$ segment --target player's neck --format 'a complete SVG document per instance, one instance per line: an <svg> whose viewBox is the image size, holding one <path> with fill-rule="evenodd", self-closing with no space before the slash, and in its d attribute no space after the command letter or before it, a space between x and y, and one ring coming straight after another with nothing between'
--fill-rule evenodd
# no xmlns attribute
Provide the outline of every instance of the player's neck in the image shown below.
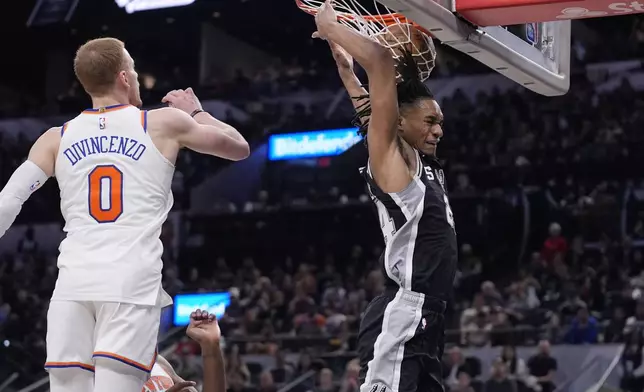
<svg viewBox="0 0 644 392"><path fill-rule="evenodd" d="M129 99L124 99L112 96L105 96L103 97L92 97L92 107L95 109L103 107L106 107L118 105L129 105Z"/></svg>

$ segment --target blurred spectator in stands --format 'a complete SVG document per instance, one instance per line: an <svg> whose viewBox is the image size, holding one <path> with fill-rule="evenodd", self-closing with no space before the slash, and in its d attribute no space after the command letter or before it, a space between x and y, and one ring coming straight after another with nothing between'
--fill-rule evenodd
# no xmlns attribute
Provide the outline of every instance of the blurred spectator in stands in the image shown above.
<svg viewBox="0 0 644 392"><path fill-rule="evenodd" d="M598 323L597 319L589 314L589 310L585 307L580 307L575 318L574 318L570 327L565 336L564 341L569 344L589 344L598 342Z"/></svg>
<svg viewBox="0 0 644 392"><path fill-rule="evenodd" d="M271 371L273 379L276 383L282 384L286 382L291 379L293 373L293 369L289 363L285 360L283 352L281 350L277 350L274 354L275 364L274 368Z"/></svg>
<svg viewBox="0 0 644 392"><path fill-rule="evenodd" d="M465 336L465 341L466 345L478 347L487 346L490 342L490 334L494 326L491 315L487 313L481 312L477 314L475 319L465 326L463 332Z"/></svg>
<svg viewBox="0 0 644 392"><path fill-rule="evenodd" d="M499 292L496 287L494 283L490 281L484 281L481 286L481 292L484 298L486 306L503 306L503 301L504 303L503 296Z"/></svg>
<svg viewBox="0 0 644 392"><path fill-rule="evenodd" d="M296 367L295 373L293 376L294 379L298 377L302 376L311 371L314 371L314 367L312 355L308 351L300 352L298 363ZM309 378L300 384L304 390L313 390L315 387L315 381L313 378Z"/></svg>
<svg viewBox="0 0 644 392"><path fill-rule="evenodd" d="M24 233L23 238L19 241L18 246L18 252L24 254L35 254L38 250L38 244L35 238L34 232L34 228L32 226L28 226Z"/></svg>
<svg viewBox="0 0 644 392"><path fill-rule="evenodd" d="M559 223L554 222L550 224L549 231L549 236L544 242L541 253L543 258L548 262L552 262L556 254L561 254L565 255L567 251L568 247L567 241L561 234L562 229Z"/></svg>
<svg viewBox="0 0 644 392"><path fill-rule="evenodd" d="M272 373L269 371L262 371L259 378L259 386L256 390L259 392L277 392L277 387L273 379Z"/></svg>
<svg viewBox="0 0 644 392"><path fill-rule="evenodd" d="M507 345L502 348L501 357L500 357L506 367L508 378L517 382L517 386L522 390L527 387L533 389L536 385L536 379L530 376L525 361L517 356L516 350L515 346Z"/></svg>
<svg viewBox="0 0 644 392"><path fill-rule="evenodd" d="M333 373L331 369L327 368L323 368L318 375L318 380L317 385L314 391L317 392L337 392L338 388L335 385L333 379Z"/></svg>
<svg viewBox="0 0 644 392"><path fill-rule="evenodd" d="M358 377L359 377L360 368L359 359L353 359L347 363L345 369L345 373L341 382L339 392L359 392L359 386L360 386Z"/></svg>
<svg viewBox="0 0 644 392"><path fill-rule="evenodd" d="M447 357L443 362L443 376L445 384L449 387L452 388L458 385L459 381L458 377L460 373L465 372L473 379L477 377L480 373L480 363L478 359L473 357L465 357L460 347L456 346L449 349Z"/></svg>
<svg viewBox="0 0 644 392"><path fill-rule="evenodd" d="M537 378L537 380L541 388L541 392L553 392L556 388L554 381L554 375L558 367L557 360L551 356L550 349L550 342L546 340L543 340L538 343L537 353L529 359L527 364L531 375Z"/></svg>
<svg viewBox="0 0 644 392"><path fill-rule="evenodd" d="M644 327L644 299L637 302L635 310L635 314L627 319L624 331L625 334L629 334L633 331L640 328Z"/></svg>
<svg viewBox="0 0 644 392"><path fill-rule="evenodd" d="M499 358L494 360L491 371L491 377L484 383L483 392L518 392L518 390L516 382L508 377L506 366L502 359Z"/></svg>
<svg viewBox="0 0 644 392"><path fill-rule="evenodd" d="M465 331L465 327L475 322L479 315L480 314L489 314L489 307L485 305L485 299L482 293L478 293L474 295L471 307L464 310L461 314L460 322L461 336L461 344L463 345L467 344L467 341Z"/></svg>
<svg viewBox="0 0 644 392"><path fill-rule="evenodd" d="M239 352L239 346L233 345L231 348L230 352L227 353L225 362L226 380L229 384L229 389L233 389L237 392L239 392L240 388L246 388L249 384L251 375L249 370L242 358Z"/></svg>
<svg viewBox="0 0 644 392"><path fill-rule="evenodd" d="M626 323L626 319L624 310L622 306L614 308L612 318L605 323L604 336L603 343L615 343L624 341L624 330Z"/></svg>
<svg viewBox="0 0 644 392"><path fill-rule="evenodd" d="M623 376L620 387L625 391L630 392L641 392L644 388L644 356L642 334L638 331L629 335L622 358Z"/></svg>
<svg viewBox="0 0 644 392"><path fill-rule="evenodd" d="M463 371L459 373L458 372L457 383L449 388L449 392L476 392L476 389L472 385L472 380L470 375Z"/></svg>

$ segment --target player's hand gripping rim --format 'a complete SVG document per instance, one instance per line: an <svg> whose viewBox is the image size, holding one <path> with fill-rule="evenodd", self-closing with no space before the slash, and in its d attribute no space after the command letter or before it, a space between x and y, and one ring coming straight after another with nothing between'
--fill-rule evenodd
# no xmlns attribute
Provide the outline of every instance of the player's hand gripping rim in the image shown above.
<svg viewBox="0 0 644 392"><path fill-rule="evenodd" d="M326 0L320 7L315 15L315 19L317 30L312 34L312 38L317 38L327 40L328 36L329 29L333 27L337 22L337 15L335 10L333 6L334 0Z"/></svg>

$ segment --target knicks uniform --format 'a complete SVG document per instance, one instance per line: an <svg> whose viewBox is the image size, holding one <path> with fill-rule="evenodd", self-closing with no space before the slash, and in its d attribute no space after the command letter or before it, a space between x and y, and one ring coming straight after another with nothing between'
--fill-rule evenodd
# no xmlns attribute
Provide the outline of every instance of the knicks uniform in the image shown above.
<svg viewBox="0 0 644 392"><path fill-rule="evenodd" d="M369 304L362 319L358 340L358 349L361 366L361 383L360 392L391 392L442 391L441 360L444 343L444 311L451 292L456 270L457 256L457 245L453 216L445 189L444 173L437 160L423 157L416 151L417 170L408 188L396 193L385 193L376 184L368 167L362 170L369 192L376 207L385 243L385 249L381 259L381 265L386 284L386 290Z"/></svg>
<svg viewBox="0 0 644 392"><path fill-rule="evenodd" d="M66 238L62 241L58 260L59 274L48 313L47 350L46 368L61 367L79 367L91 371L96 357L113 359L147 372L151 370L155 360L161 308L172 302L161 286L162 256L161 229L173 204L171 189L174 166L160 153L147 133L147 113L129 105L116 106L87 110L61 127L61 141L55 166L55 175L60 189L62 214L65 220Z"/></svg>

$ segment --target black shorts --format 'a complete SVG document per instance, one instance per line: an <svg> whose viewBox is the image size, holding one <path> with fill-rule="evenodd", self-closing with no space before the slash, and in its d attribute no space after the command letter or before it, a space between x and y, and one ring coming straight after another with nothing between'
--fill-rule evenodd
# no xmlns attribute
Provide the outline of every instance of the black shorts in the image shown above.
<svg viewBox="0 0 644 392"><path fill-rule="evenodd" d="M444 347L444 313L446 305L444 301L406 290L388 291L374 299L367 308L361 322L358 340L358 350L361 368L360 375L360 392L389 392L393 390L401 392L443 392L441 361Z"/></svg>

